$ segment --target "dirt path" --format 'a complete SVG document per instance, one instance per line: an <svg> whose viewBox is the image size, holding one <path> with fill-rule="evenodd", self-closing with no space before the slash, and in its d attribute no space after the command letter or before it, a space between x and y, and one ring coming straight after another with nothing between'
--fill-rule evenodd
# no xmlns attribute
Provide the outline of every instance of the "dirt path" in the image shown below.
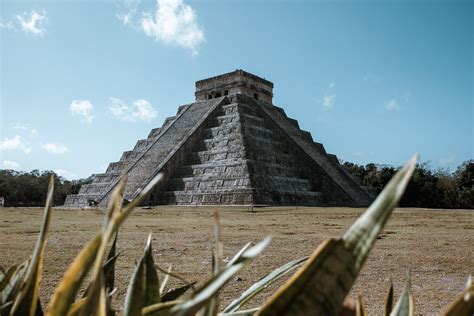
<svg viewBox="0 0 474 316"><path fill-rule="evenodd" d="M468 272L473 272L474 254L474 212L461 210L398 209L391 218L366 263L351 294L353 298L362 294L370 314L377 315L381 314L384 298L390 279L394 281L396 297L401 292L407 272L411 271L416 314L428 315L437 314L463 289ZM311 253L323 239L341 236L364 209L300 207L255 208L255 214L244 208L220 208L225 256L230 257L249 241L256 242L271 234L273 238L271 246L246 269L227 285L222 292L223 307L266 273L284 263ZM212 215L215 208L159 207L151 210L137 209L121 229L118 244L117 279L118 295L117 300L121 303L135 261L142 253L148 233L152 232L156 264L166 269L172 262L174 271L189 280L201 282L210 275L211 250L214 244ZM103 217L102 210L67 210L55 209L46 251L41 296L44 305L70 262L84 244L100 227ZM39 230L43 210L30 208L26 209L0 209L0 265L4 267L21 262L31 255ZM276 287L275 286L252 301L249 307L261 304ZM171 280L170 285L177 285L176 281Z"/></svg>

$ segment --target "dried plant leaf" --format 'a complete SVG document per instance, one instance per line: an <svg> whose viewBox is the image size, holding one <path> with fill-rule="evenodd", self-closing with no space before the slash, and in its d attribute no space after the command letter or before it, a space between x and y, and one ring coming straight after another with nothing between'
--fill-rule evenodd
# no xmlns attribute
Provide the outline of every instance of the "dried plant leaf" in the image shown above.
<svg viewBox="0 0 474 316"><path fill-rule="evenodd" d="M310 312L314 314L327 315L333 315L337 314L352 286L379 233L402 196L416 165L417 156L414 156L389 182L381 193L368 209L349 229L341 239L332 239L324 241L315 251L308 260L282 288L277 291L258 313L260 315L306 315Z"/></svg>
<svg viewBox="0 0 474 316"><path fill-rule="evenodd" d="M237 299L231 302L223 311L223 313L229 313L237 311L240 308L247 302L276 281L291 271L300 266L309 258L304 256L303 258L297 259L287 263L272 271L264 277L250 287Z"/></svg>
<svg viewBox="0 0 474 316"><path fill-rule="evenodd" d="M134 269L133 274L131 280L127 289L124 306L124 316L134 316L141 315L141 311L143 307L144 300L145 284L145 266L144 262L145 258L143 256Z"/></svg>
<svg viewBox="0 0 474 316"><path fill-rule="evenodd" d="M358 296L356 307L356 316L367 316L366 309L361 296Z"/></svg>
<svg viewBox="0 0 474 316"><path fill-rule="evenodd" d="M447 316L470 316L474 315L474 285L472 282L472 277L470 273L467 279L466 290L457 297L448 307L444 315Z"/></svg>
<svg viewBox="0 0 474 316"><path fill-rule="evenodd" d="M269 236L266 239L254 246L246 250L234 264L230 266L226 266L218 275L214 276L199 289L194 294L192 298L182 303L177 305L171 309L170 314L175 315L191 315L197 312L201 307L205 305L207 301L213 297L218 290L228 282L228 280L245 266L255 257L263 251L268 245L271 239Z"/></svg>
<svg viewBox="0 0 474 316"><path fill-rule="evenodd" d="M414 315L413 310L413 298L412 296L410 286L411 288L411 282L410 277L408 277L405 286L401 295L395 306L390 314L390 316L412 316Z"/></svg>
<svg viewBox="0 0 474 316"><path fill-rule="evenodd" d="M26 315L33 316L35 315L39 298L39 286L42 274L43 255L50 223L52 203L53 203L54 181L54 177L52 174L50 177L43 218L42 226L32 258L28 266L23 284L18 295L17 295L13 306L11 312L12 315Z"/></svg>
<svg viewBox="0 0 474 316"><path fill-rule="evenodd" d="M152 252L151 233L148 238L147 245L145 251L145 259L144 263L145 265L145 285L144 302L143 307L159 303L161 300L160 290L160 286L158 274L154 262Z"/></svg>
<svg viewBox="0 0 474 316"><path fill-rule="evenodd" d="M172 270L172 265L171 263L168 269L166 274L165 272L165 276L163 280L163 281L160 286L160 295L162 296L164 292L166 285L168 282L170 274Z"/></svg>
<svg viewBox="0 0 474 316"><path fill-rule="evenodd" d="M389 316L393 308L393 294L394 296L393 289L393 284L391 283L388 291L386 296L385 303L385 316Z"/></svg>
<svg viewBox="0 0 474 316"><path fill-rule="evenodd" d="M161 301L164 302L174 301L181 297L184 294L191 288L193 287L196 282L195 282L178 287L169 290L161 296Z"/></svg>
<svg viewBox="0 0 474 316"><path fill-rule="evenodd" d="M76 257L64 275L59 285L55 290L47 310L47 315L66 315L71 307L87 272L91 269L98 250L102 241L102 234L99 234L87 244Z"/></svg>

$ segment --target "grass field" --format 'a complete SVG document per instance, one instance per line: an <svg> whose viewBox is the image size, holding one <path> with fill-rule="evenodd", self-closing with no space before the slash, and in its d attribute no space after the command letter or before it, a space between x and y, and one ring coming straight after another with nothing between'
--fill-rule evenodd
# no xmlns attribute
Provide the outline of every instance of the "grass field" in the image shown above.
<svg viewBox="0 0 474 316"><path fill-rule="evenodd" d="M474 211L457 210L397 209L389 221L368 259L351 293L352 298L362 294L369 313L375 315L381 315L385 295L391 278L394 284L397 299L407 274L411 270L416 315L437 315L463 289L467 274L474 271ZM219 208L221 220L225 256L230 257L249 241L257 242L269 234L274 238L269 248L248 267L228 284L221 293L225 305L265 274L283 263L310 254L323 239L340 236L364 210L362 209L302 207L255 208L253 213L247 208ZM121 302L135 261L142 254L148 233L153 233L155 262L164 269L173 263L173 271L188 280L202 282L211 274L211 253L214 243L214 222L212 215L215 207L158 207L150 210L136 209L120 230L118 244L119 255L116 274L118 294L115 300ZM70 262L81 248L101 226L103 218L103 210L72 210L54 209L45 256L44 272L41 287L41 298L44 306ZM6 267L29 258L35 245L42 217L42 210L32 208L22 209L6 208L0 210L0 266ZM281 282L259 296L248 307L261 303L279 286ZM177 285L179 281L171 280L169 286Z"/></svg>

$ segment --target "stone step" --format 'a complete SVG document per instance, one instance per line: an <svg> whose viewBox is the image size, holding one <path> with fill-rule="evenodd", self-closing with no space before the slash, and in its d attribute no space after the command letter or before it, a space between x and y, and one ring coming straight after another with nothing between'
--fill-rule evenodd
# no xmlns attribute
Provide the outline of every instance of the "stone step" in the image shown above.
<svg viewBox="0 0 474 316"><path fill-rule="evenodd" d="M119 177L121 176L121 172L117 172L115 171L113 172L105 172L107 173L94 174L94 176L92 182L93 183L109 183L114 181Z"/></svg>
<svg viewBox="0 0 474 316"><path fill-rule="evenodd" d="M217 161L227 159L241 159L245 158L244 156L244 152L240 150L235 151L229 148L217 148L219 149L192 152L189 157L191 164L198 164L207 163L213 161Z"/></svg>
<svg viewBox="0 0 474 316"><path fill-rule="evenodd" d="M203 205L210 204L208 205L217 204L234 204L247 205L252 204L252 190L248 189L232 189L228 190L214 190L205 192L199 191L190 191L186 192L182 191L167 191L161 193L157 200L158 203L175 204L190 204Z"/></svg>
<svg viewBox="0 0 474 316"><path fill-rule="evenodd" d="M154 138L158 136L162 129L163 128L159 127L157 128L153 128L150 132L148 136L148 139Z"/></svg>
<svg viewBox="0 0 474 316"><path fill-rule="evenodd" d="M176 171L176 177L190 176L205 175L212 175L218 173L227 173L235 176L237 174L247 173L248 171L246 160L242 159L236 159L238 160L230 159L223 160L217 161L210 163L199 164L182 166Z"/></svg>

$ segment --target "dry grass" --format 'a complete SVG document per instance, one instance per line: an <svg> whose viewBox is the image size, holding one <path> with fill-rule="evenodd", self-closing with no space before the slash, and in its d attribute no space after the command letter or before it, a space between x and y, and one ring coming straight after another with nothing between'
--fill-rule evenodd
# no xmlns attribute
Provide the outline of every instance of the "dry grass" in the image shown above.
<svg viewBox="0 0 474 316"><path fill-rule="evenodd" d="M362 293L370 314L381 314L384 298L390 279L395 283L397 297L403 286L407 271L411 271L416 314L430 315L439 313L463 288L467 272L472 272L474 257L474 211L456 210L399 209L392 216L370 255L352 292L351 298ZM246 269L227 285L221 294L225 305L265 274L280 265L289 261L311 253L323 239L340 236L364 210L362 209L302 207L270 207L266 208L255 208L255 214L245 208L220 208L225 255L230 257L248 241L259 241L269 234L274 237L271 246ZM120 230L118 245L117 277L118 301L122 301L135 260L141 256L148 233L153 233L155 262L166 269L171 262L174 271L189 280L200 282L209 277L211 269L211 250L214 245L212 215L215 207L186 208L182 207L159 207L151 210L136 209ZM45 256L44 273L42 283L42 300L45 304L66 268L76 254L101 226L103 218L103 210L68 210L54 209ZM0 266L7 266L23 261L31 255L39 231L42 215L42 209L0 209ZM274 287L255 300L254 304L263 302ZM177 282L172 280L171 285Z"/></svg>

